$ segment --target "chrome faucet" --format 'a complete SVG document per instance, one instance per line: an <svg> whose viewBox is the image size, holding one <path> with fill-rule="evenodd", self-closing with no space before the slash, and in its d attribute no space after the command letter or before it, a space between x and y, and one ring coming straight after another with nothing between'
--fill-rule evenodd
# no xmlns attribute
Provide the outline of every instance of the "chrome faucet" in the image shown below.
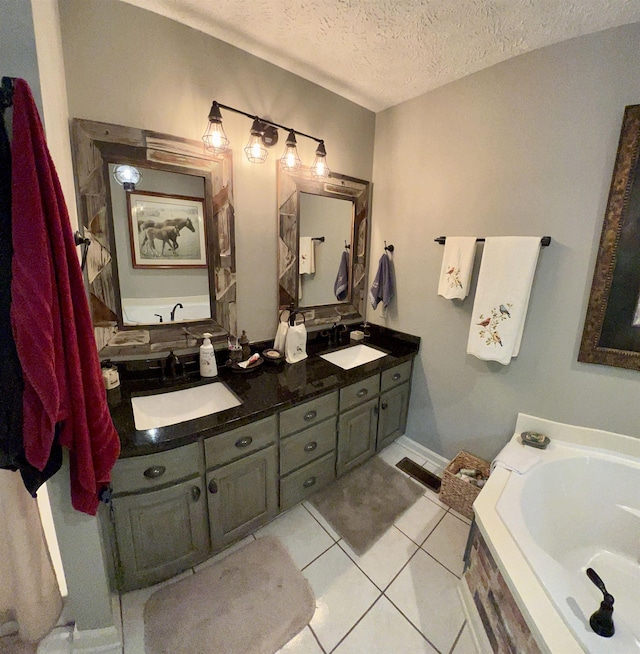
<svg viewBox="0 0 640 654"><path fill-rule="evenodd" d="M170 320L173 322L175 319L175 313L177 308L184 308L182 304L183 303L178 303L176 304L175 304L170 313Z"/></svg>

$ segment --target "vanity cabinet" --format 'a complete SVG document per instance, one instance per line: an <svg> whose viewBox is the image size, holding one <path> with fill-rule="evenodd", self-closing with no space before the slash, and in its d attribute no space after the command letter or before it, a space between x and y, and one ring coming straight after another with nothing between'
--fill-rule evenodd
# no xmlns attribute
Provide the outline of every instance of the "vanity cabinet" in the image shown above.
<svg viewBox="0 0 640 654"><path fill-rule="evenodd" d="M207 556L210 546L204 483L200 472L201 461L199 445L195 443L168 452L122 460L113 469L112 482L115 493L111 503L111 520L116 552L115 571L117 587L124 591L149 585L170 577L199 562Z"/></svg>
<svg viewBox="0 0 640 654"><path fill-rule="evenodd" d="M338 448L336 466L337 475L340 476L357 465L363 462L375 453L378 418L378 397L380 385L380 375L378 374L344 388L340 392L340 413L338 427Z"/></svg>
<svg viewBox="0 0 640 654"><path fill-rule="evenodd" d="M410 385L412 366L413 362L409 361L383 372L381 376L381 392L380 396L376 451L380 451L405 432L406 427L410 390Z"/></svg>
<svg viewBox="0 0 640 654"><path fill-rule="evenodd" d="M206 483L209 524L212 547L214 551L250 533L276 515L278 511L277 464L277 416L267 418L218 436L205 440Z"/></svg>
<svg viewBox="0 0 640 654"><path fill-rule="evenodd" d="M283 410L276 414L186 445L153 454L120 459L112 471L113 496L108 519L101 520L105 543L111 551L113 563L110 569L118 589L124 591L145 587L176 575L257 529L283 511L291 508L388 445L405 430L410 389L412 362L408 361L344 387Z"/></svg>
<svg viewBox="0 0 640 654"><path fill-rule="evenodd" d="M336 416L338 412L338 392L333 392L287 410L280 413L280 509L285 510L290 508L335 479Z"/></svg>

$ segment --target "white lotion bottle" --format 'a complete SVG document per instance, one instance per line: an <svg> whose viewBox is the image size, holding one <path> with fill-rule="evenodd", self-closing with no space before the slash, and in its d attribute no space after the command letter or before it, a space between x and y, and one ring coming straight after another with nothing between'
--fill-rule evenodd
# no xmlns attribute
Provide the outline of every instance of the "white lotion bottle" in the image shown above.
<svg viewBox="0 0 640 654"><path fill-rule="evenodd" d="M214 349L210 339L212 335L209 333L203 333L204 338L203 343L200 347L199 351L200 377L216 377L218 373Z"/></svg>

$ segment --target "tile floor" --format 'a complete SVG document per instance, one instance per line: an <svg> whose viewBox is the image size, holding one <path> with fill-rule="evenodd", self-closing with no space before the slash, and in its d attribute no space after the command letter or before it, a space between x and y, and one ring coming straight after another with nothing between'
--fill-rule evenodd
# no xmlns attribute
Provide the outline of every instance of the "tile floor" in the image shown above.
<svg viewBox="0 0 640 654"><path fill-rule="evenodd" d="M310 624L281 650L279 654L459 654L475 654L476 650L456 589L463 570L462 557L469 528L469 521L439 501L437 494L422 486L424 494L370 550L359 558L307 501L286 512L242 541L195 568L208 565L255 538L268 533L278 536L310 583L316 596L317 608ZM125 654L144 654L143 623L144 602L161 585L124 594L113 601L120 603L120 614ZM392 466L405 456L435 472L441 472L419 455L396 442L379 455Z"/></svg>

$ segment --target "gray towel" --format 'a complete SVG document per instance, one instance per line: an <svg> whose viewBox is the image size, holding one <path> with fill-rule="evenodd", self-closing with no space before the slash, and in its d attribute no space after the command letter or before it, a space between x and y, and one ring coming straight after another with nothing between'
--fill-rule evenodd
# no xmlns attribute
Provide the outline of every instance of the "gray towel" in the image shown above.
<svg viewBox="0 0 640 654"><path fill-rule="evenodd" d="M371 287L369 295L372 307L375 309L378 305L381 300L385 309L386 309L394 296L395 293L394 282L389 258L386 252L380 257L377 274Z"/></svg>
<svg viewBox="0 0 640 654"><path fill-rule="evenodd" d="M334 293L338 301L342 301L346 299L348 290L349 276L349 253L345 250L342 254L336 279L334 285Z"/></svg>

